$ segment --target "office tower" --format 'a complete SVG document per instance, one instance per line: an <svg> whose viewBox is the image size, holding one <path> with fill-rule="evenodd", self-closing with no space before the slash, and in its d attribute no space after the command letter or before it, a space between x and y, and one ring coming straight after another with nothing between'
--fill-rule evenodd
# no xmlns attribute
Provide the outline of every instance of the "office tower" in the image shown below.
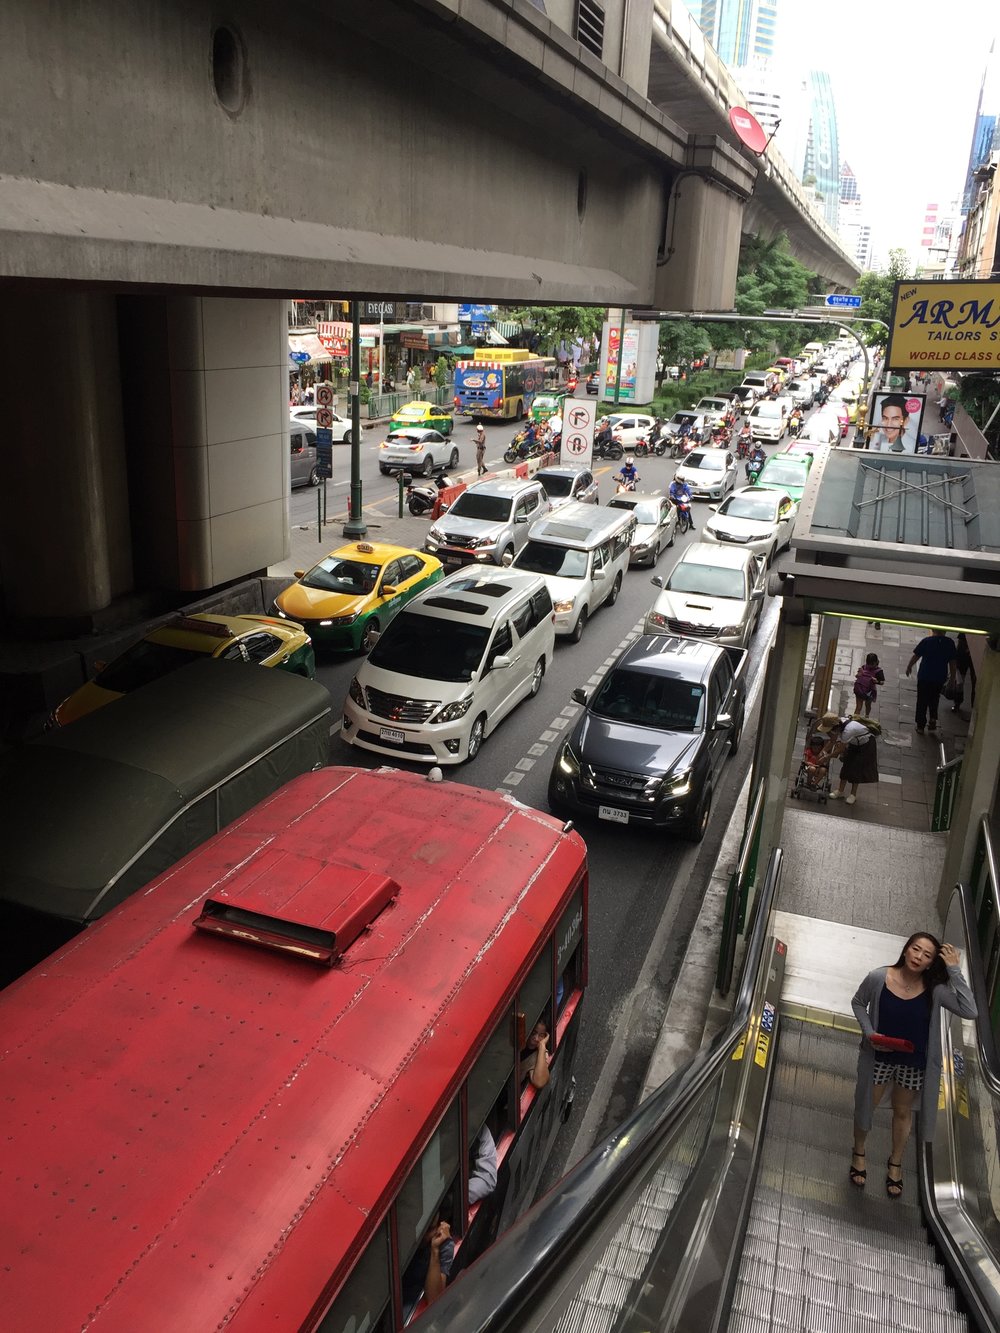
<svg viewBox="0 0 1000 1333"><path fill-rule="evenodd" d="M809 72L810 115L803 176L804 182L810 183L821 198L826 223L836 232L838 225L840 190L840 165L836 111L833 91L829 75L824 71L813 70Z"/></svg>
<svg viewBox="0 0 1000 1333"><path fill-rule="evenodd" d="M996 40L991 44L982 78L961 206L963 217L968 213L975 193L974 176L979 169L989 163L991 153L1000 149L1000 72L997 68Z"/></svg>
<svg viewBox="0 0 1000 1333"><path fill-rule="evenodd" d="M700 7L692 1L688 6L706 37L726 65L733 67L746 65L757 59L768 59L774 55L777 22L778 0L702 0Z"/></svg>

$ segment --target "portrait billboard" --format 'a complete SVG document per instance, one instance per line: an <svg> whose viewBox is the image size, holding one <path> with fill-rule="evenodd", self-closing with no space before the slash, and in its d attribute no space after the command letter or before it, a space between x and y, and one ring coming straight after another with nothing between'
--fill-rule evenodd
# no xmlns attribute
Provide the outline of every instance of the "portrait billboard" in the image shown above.
<svg viewBox="0 0 1000 1333"><path fill-rule="evenodd" d="M885 365L895 369L1000 370L1000 281L963 280L959 281L896 282Z"/></svg>
<svg viewBox="0 0 1000 1333"><path fill-rule="evenodd" d="M879 392L873 395L872 409L869 421L866 448L870 451L879 452L915 454L917 449L925 402L925 395L898 392Z"/></svg>

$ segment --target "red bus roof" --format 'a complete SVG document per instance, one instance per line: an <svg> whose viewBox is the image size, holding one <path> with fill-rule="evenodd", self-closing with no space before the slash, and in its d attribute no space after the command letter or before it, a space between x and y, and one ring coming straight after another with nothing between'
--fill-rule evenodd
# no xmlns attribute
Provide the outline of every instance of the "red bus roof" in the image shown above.
<svg viewBox="0 0 1000 1333"><path fill-rule="evenodd" d="M330 767L292 781L0 995L5 1113L0 1160L4 1196L0 1304L9 1330L145 1328L156 1310L170 1310L170 1328L298 1328L341 1262L361 1248L360 1227L376 1222L464 1076L478 1041L496 1022L585 868L585 845L553 819L496 794L393 772ZM191 928L209 895L260 905L329 876L339 886L358 883L362 871L378 886L395 879L399 893L332 968Z"/></svg>

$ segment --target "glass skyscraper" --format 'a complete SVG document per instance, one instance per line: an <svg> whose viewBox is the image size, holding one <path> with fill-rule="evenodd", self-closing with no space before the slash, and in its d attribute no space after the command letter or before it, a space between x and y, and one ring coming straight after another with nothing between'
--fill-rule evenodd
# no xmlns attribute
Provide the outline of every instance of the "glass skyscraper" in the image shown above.
<svg viewBox="0 0 1000 1333"><path fill-rule="evenodd" d="M835 232L838 228L840 189L840 162L836 110L830 76L824 71L812 70L809 75L810 105L810 119L803 179L813 178L814 188L822 198L824 214L827 223Z"/></svg>
<svg viewBox="0 0 1000 1333"><path fill-rule="evenodd" d="M1000 148L1000 80L996 66L995 41L991 45L982 79L966 176L961 205L962 216L968 213L974 198L974 173L989 160L991 153Z"/></svg>
<svg viewBox="0 0 1000 1333"><path fill-rule="evenodd" d="M689 7L706 37L727 66L734 67L748 64L757 59L771 58L774 54L777 20L778 0L700 0L691 0Z"/></svg>

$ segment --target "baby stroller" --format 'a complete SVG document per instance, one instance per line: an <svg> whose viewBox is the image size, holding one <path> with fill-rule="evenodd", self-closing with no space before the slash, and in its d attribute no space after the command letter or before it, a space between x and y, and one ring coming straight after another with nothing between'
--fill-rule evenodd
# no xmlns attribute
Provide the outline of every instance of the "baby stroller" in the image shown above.
<svg viewBox="0 0 1000 1333"><path fill-rule="evenodd" d="M805 753L802 759L790 794L791 798L814 800L819 804L826 804L831 790L831 784L827 767L817 768L813 759L824 749L826 738L819 734L815 734L808 739Z"/></svg>

